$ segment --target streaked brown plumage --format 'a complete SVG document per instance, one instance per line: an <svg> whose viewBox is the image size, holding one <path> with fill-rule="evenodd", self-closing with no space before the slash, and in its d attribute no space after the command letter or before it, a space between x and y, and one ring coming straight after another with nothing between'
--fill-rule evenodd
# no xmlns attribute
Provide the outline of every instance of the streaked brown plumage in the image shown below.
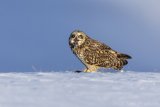
<svg viewBox="0 0 160 107"><path fill-rule="evenodd" d="M127 59L131 59L131 57L129 55L123 54L111 49L109 46L105 45L105 44L93 39L88 36L83 32L78 30L76 30L72 32L69 38L69 43L70 47L73 52L86 67L87 68L83 71L86 72L93 72L97 71L97 69L101 67L106 68L112 68L116 70L120 70L122 69L125 64L126 66L128 62Z"/></svg>

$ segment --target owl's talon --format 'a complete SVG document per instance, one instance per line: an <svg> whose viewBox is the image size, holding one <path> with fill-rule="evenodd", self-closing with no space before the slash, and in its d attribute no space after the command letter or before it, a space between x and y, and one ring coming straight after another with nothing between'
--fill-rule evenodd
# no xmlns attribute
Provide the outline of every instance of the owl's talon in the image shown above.
<svg viewBox="0 0 160 107"><path fill-rule="evenodd" d="M90 69L92 68L88 69L87 68L83 71L87 73L94 72L98 71L97 70L97 68L94 68Z"/></svg>

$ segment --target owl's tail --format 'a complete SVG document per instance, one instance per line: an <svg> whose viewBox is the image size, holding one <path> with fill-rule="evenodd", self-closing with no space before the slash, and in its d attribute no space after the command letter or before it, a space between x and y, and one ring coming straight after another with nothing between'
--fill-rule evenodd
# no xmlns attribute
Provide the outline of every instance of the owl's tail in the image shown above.
<svg viewBox="0 0 160 107"><path fill-rule="evenodd" d="M125 59L131 59L132 57L126 54L123 54L121 53L117 55L118 58Z"/></svg>
<svg viewBox="0 0 160 107"><path fill-rule="evenodd" d="M117 69L115 70L120 70L124 67L123 66L128 64L128 61L126 59L122 59L118 61L117 62L112 64L112 68Z"/></svg>
<svg viewBox="0 0 160 107"><path fill-rule="evenodd" d="M118 53L120 54L117 54L118 59L117 62L116 62L112 64L112 68L117 69L115 70L120 70L124 67L123 66L128 64L128 63L127 59L131 59L132 57L126 54Z"/></svg>

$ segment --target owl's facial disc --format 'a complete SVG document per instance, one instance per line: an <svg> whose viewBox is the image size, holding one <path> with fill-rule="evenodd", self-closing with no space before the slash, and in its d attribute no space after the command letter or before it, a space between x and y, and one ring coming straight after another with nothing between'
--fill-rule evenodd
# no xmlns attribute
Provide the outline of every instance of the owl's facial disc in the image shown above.
<svg viewBox="0 0 160 107"><path fill-rule="evenodd" d="M75 31L77 32L72 32L70 38L69 39L69 43L71 47L72 48L82 45L85 41L86 40L85 36L83 32L81 32Z"/></svg>

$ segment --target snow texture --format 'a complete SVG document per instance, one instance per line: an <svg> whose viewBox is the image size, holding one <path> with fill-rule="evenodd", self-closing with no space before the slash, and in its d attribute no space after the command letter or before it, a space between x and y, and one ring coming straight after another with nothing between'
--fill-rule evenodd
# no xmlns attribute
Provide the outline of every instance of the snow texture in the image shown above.
<svg viewBox="0 0 160 107"><path fill-rule="evenodd" d="M102 72L92 73L74 73L69 71L67 72L43 72L21 73L0 73L0 107L160 107L160 73L156 72L137 72L129 71L121 73Z"/></svg>

